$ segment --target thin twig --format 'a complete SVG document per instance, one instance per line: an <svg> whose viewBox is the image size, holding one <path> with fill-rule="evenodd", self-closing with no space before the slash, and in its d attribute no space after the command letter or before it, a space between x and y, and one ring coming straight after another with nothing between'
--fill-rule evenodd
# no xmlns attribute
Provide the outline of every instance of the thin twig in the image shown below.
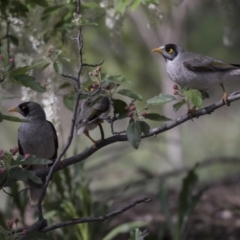
<svg viewBox="0 0 240 240"><path fill-rule="evenodd" d="M91 67L97 67L103 64L104 62L104 61L103 59L100 63L96 64L91 64L85 63L81 64L84 66Z"/></svg>
<svg viewBox="0 0 240 240"><path fill-rule="evenodd" d="M48 227L46 227L41 231L46 232L48 232L56 229L65 227L71 225L80 224L78 223L94 222L98 222L105 221L105 220L114 216L119 215L132 208L138 204L143 203L147 203L151 201L151 198L149 198L145 197L145 198L138 199L120 209L110 212L107 214L102 216L96 217L84 217L77 219L73 219L65 222L61 222Z"/></svg>
<svg viewBox="0 0 240 240"><path fill-rule="evenodd" d="M151 129L150 134L146 135L142 135L141 138L145 138L157 135L168 130L180 125L185 122L201 116L209 114L213 112L217 109L224 106L224 104L221 100L209 106L202 109L196 111L194 115L187 114L182 116L163 125L157 128ZM74 156L68 158L62 161L62 168L64 168L79 162L83 161L100 149L108 145L118 142L128 141L127 136L125 135L115 135L105 139L98 144L97 148L92 147L92 146L88 148L82 152ZM35 170L36 174L40 177L45 176L49 173L49 168L47 169L43 169ZM237 94L233 93L228 98L229 102L233 102L239 100L240 98L240 94ZM58 167L54 170L56 171L61 170L60 167L56 166Z"/></svg>
<svg viewBox="0 0 240 240"><path fill-rule="evenodd" d="M8 192L3 188L2 189L4 193L12 197L18 196L19 194L25 191L35 188L40 188L37 186L35 187L30 187L23 189L15 194L12 194Z"/></svg>
<svg viewBox="0 0 240 240"><path fill-rule="evenodd" d="M67 142L65 146L59 155L54 163L51 167L46 179L46 181L43 187L42 193L37 204L39 221L43 219L42 204L47 188L54 173L59 166L59 162L70 146L73 138L76 118L78 107L81 94L79 90L80 90L80 77L82 69L82 53L83 41L81 32L82 28L81 25L78 29L78 34L77 41L79 52L79 66L77 80L77 97L75 103L73 114L72 122L70 131ZM76 5L77 3L76 9L76 11L79 15L81 5L81 1L77 0Z"/></svg>
<svg viewBox="0 0 240 240"><path fill-rule="evenodd" d="M102 141L105 139L104 132L103 128L100 122L98 124L100 130L101 138Z"/></svg>
<svg viewBox="0 0 240 240"><path fill-rule="evenodd" d="M73 79L71 80L77 81L79 80L75 77L70 75L62 74L63 77Z"/></svg>

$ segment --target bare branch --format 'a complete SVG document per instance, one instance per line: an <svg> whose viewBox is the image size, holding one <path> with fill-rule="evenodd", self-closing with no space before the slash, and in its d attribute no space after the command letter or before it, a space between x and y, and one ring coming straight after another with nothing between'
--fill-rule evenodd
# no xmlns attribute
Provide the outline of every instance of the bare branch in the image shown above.
<svg viewBox="0 0 240 240"><path fill-rule="evenodd" d="M150 134L148 135L142 135L141 138L145 138L157 135L168 130L173 128L189 120L191 120L207 114L210 114L220 107L224 106L224 104L221 100L209 106L202 109L196 111L194 115L192 116L189 114L184 115L161 126L157 128L151 129ZM82 152L76 155L66 159L61 162L62 163L62 167L64 168L73 164L83 161L100 149L108 145L118 142L128 141L127 136L125 135L115 135L105 139L97 144L97 149L92 146L88 148ZM240 98L240 93L238 92L233 92L228 98L229 102L233 102L239 100ZM41 177L47 175L49 171L49 167L48 169L40 169L35 171L37 175L37 176ZM60 170L60 166L57 166L55 170L56 171Z"/></svg>
<svg viewBox="0 0 240 240"><path fill-rule="evenodd" d="M77 78L70 75L68 75L62 74L63 77L71 79L77 82L79 80Z"/></svg>
<svg viewBox="0 0 240 240"><path fill-rule="evenodd" d="M143 203L147 203L151 201L151 198L149 198L143 197L145 198L138 199L120 209L110 212L107 214L103 216L95 217L83 217L78 219L74 219L64 222L58 223L48 227L46 227L41 231L46 232L47 232L60 228L81 223L92 222L99 222L104 221L107 219L123 213L131 208L132 208L138 204Z"/></svg>
<svg viewBox="0 0 240 240"><path fill-rule="evenodd" d="M54 163L51 167L47 176L46 181L43 187L42 193L37 204L39 221L43 219L42 204L46 191L46 190L53 175L56 170L59 166L60 161L63 156L66 152L70 146L73 138L74 132L75 123L76 119L79 102L81 93L80 92L80 77L82 69L82 54L83 40L81 31L82 29L81 25L78 29L78 34L77 41L79 52L79 64L77 80L77 97L75 103L73 114L72 122L70 131L67 142L65 146L59 155ZM81 1L77 0L76 3L76 11L79 15L81 5Z"/></svg>
<svg viewBox="0 0 240 240"><path fill-rule="evenodd" d="M101 65L105 62L104 61L103 59L101 62L97 64L93 64L83 63L83 66L92 67L96 67Z"/></svg>
<svg viewBox="0 0 240 240"><path fill-rule="evenodd" d="M37 186L35 187L31 187L25 188L15 194L12 194L8 192L3 188L2 189L4 193L12 197L18 196L19 194L25 191L35 188L40 188Z"/></svg>

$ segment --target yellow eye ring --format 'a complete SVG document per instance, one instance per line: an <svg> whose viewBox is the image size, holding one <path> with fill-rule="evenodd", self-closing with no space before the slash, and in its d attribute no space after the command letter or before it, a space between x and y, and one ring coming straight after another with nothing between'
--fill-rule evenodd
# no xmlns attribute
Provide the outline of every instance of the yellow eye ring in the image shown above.
<svg viewBox="0 0 240 240"><path fill-rule="evenodd" d="M168 52L170 54L171 54L175 51L171 48L170 49Z"/></svg>

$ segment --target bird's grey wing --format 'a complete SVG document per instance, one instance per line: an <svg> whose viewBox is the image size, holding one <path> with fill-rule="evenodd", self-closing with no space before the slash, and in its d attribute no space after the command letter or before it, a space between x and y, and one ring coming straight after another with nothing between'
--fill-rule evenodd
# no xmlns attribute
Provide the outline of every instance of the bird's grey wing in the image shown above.
<svg viewBox="0 0 240 240"><path fill-rule="evenodd" d="M55 127L54 126L52 123L53 122L47 121L51 127L53 132L54 138L54 147L55 151L52 157L50 158L53 159L55 160L57 158L58 148L58 139Z"/></svg>
<svg viewBox="0 0 240 240"><path fill-rule="evenodd" d="M230 64L226 62L201 55L197 55L197 57L193 58L191 58L183 62L183 64L188 70L192 71L207 72L222 71L226 71L238 69L240 68L240 65L234 64Z"/></svg>

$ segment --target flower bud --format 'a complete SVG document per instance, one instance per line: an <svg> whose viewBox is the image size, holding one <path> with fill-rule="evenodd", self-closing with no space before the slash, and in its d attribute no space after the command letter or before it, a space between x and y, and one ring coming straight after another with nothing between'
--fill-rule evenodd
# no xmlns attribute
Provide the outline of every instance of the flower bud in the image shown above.
<svg viewBox="0 0 240 240"><path fill-rule="evenodd" d="M25 160L26 159L30 157L31 155L28 153L24 155Z"/></svg>
<svg viewBox="0 0 240 240"><path fill-rule="evenodd" d="M12 229L13 225L13 221L12 220L8 220L10 221L7 221L7 227L10 229Z"/></svg>
<svg viewBox="0 0 240 240"><path fill-rule="evenodd" d="M9 60L9 63L14 63L14 58L12 56Z"/></svg>
<svg viewBox="0 0 240 240"><path fill-rule="evenodd" d="M2 61L3 57L0 53L0 61L1 59Z"/></svg>
<svg viewBox="0 0 240 240"><path fill-rule="evenodd" d="M16 225L19 221L19 220L16 216L13 221Z"/></svg>
<svg viewBox="0 0 240 240"><path fill-rule="evenodd" d="M128 115L128 117L132 118L134 114L134 112L129 112Z"/></svg>
<svg viewBox="0 0 240 240"><path fill-rule="evenodd" d="M23 229L22 233L23 235L27 235L28 234L28 230L27 229Z"/></svg>
<svg viewBox="0 0 240 240"><path fill-rule="evenodd" d="M174 92L174 95L178 95L178 91L176 89Z"/></svg>
<svg viewBox="0 0 240 240"><path fill-rule="evenodd" d="M14 147L10 149L10 152L13 156L14 155L18 152L18 147Z"/></svg>
<svg viewBox="0 0 240 240"><path fill-rule="evenodd" d="M108 85L104 88L107 90L110 90L111 89L110 85Z"/></svg>
<svg viewBox="0 0 240 240"><path fill-rule="evenodd" d="M101 67L99 65L96 69L97 72L100 72L101 71Z"/></svg>
<svg viewBox="0 0 240 240"><path fill-rule="evenodd" d="M4 168L0 168L0 175L3 174L4 174L5 170Z"/></svg>
<svg viewBox="0 0 240 240"><path fill-rule="evenodd" d="M134 105L133 104L130 108L131 111L135 111L136 110L136 106Z"/></svg>
<svg viewBox="0 0 240 240"><path fill-rule="evenodd" d="M174 84L173 87L173 89L177 90L178 89L178 85Z"/></svg>
<svg viewBox="0 0 240 240"><path fill-rule="evenodd" d="M147 118L147 113L146 112L142 112L141 115L141 116L145 118L146 116Z"/></svg>

